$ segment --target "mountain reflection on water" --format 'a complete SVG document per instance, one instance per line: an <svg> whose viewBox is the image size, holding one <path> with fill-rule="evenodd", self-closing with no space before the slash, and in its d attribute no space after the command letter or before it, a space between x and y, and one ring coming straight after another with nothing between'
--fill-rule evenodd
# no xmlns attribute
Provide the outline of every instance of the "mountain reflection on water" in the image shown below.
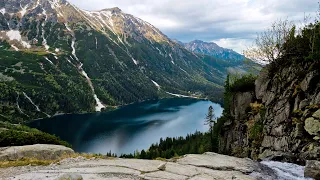
<svg viewBox="0 0 320 180"><path fill-rule="evenodd" d="M132 153L136 150L148 149L152 143L159 142L159 138L184 136L188 134L193 133L197 130L203 132L207 131L208 127L204 123L205 117L210 104L214 107L216 116L220 116L223 110L220 105L208 101L193 99L186 99L177 98L175 99L164 99L160 100L143 102L126 106L114 111L103 113L63 115L41 120L35 121L28 125L57 136L73 145L73 149L78 152L95 153L100 153L105 154L110 151L119 155L122 153Z"/></svg>

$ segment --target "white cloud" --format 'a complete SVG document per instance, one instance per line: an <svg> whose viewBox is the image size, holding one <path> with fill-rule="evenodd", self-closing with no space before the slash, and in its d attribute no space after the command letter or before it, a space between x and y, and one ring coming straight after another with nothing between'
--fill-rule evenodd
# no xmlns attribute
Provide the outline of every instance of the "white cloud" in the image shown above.
<svg viewBox="0 0 320 180"><path fill-rule="evenodd" d="M314 15L318 6L317 1L313 0L247 0L169 0L163 0L159 1L149 0L71 0L69 1L83 9L92 10L97 10L107 8L118 7L127 13L131 14L149 22L158 28L170 37L186 42L196 39L207 41L215 41L220 45L228 48L232 48L238 51L242 50L243 46L252 40L256 33L260 32L269 27L272 22L278 19L288 18L295 21L302 20L305 14L309 14Z"/></svg>
<svg viewBox="0 0 320 180"><path fill-rule="evenodd" d="M214 40L212 41L220 46L225 48L232 49L237 52L241 54L243 54L244 49L245 50L252 45L252 41L251 39L247 39L229 38L221 38L223 39Z"/></svg>

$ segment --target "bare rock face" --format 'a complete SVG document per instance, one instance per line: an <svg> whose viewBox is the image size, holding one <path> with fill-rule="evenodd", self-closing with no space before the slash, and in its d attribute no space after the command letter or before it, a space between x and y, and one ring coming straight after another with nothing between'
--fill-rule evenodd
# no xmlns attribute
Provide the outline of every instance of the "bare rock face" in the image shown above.
<svg viewBox="0 0 320 180"><path fill-rule="evenodd" d="M261 99L265 96L267 92L268 84L270 83L270 79L268 79L268 74L264 71L260 73L260 78L257 79L255 83L255 88L256 86L255 91L256 97L257 99Z"/></svg>
<svg viewBox="0 0 320 180"><path fill-rule="evenodd" d="M319 69L315 68L309 71L305 71L306 67L294 65L290 65L277 69L279 70L271 69L271 65L267 65L255 81L255 89L248 90L247 92L234 92L229 114L230 118L221 130L220 153L233 155L239 157L249 157L253 159L267 160L274 159L304 164L308 160L320 160L320 82L319 80L320 76ZM250 99L249 95L252 91L254 98Z"/></svg>
<svg viewBox="0 0 320 180"><path fill-rule="evenodd" d="M305 171L304 173L305 177L312 178L316 180L320 180L320 161L307 161L306 168L305 166Z"/></svg>
<svg viewBox="0 0 320 180"><path fill-rule="evenodd" d="M202 155L188 155L184 156L184 158L178 160L179 165L180 164L197 166L198 167L204 167L215 170L234 171L239 171L246 174L249 174L253 172L257 166L257 164L253 161L249 159L245 159L227 156L222 155L214 153L206 153Z"/></svg>
<svg viewBox="0 0 320 180"><path fill-rule="evenodd" d="M239 93L235 94L233 99L234 99L232 106L234 106L231 108L235 111L232 111L232 115L234 116L236 120L241 120L246 118L247 116L246 110L250 105L254 97L254 93L252 92L245 92L243 93Z"/></svg>
<svg viewBox="0 0 320 180"><path fill-rule="evenodd" d="M173 162L167 162L155 160L127 159L121 159L117 158L113 159L84 159L75 161L72 159L66 159L57 164L53 164L49 166L39 167L25 166L27 167L16 167L5 169L0 169L0 177L7 179L34 180L52 179L57 180L78 180L87 179L98 180L107 179L114 180L123 179L134 180L143 179L158 180L162 179L179 180L194 179L211 180L215 179L224 180L236 179L243 180L252 180L261 179L257 177L262 177L265 179L276 179L276 174L270 169L268 170L259 163L246 158L238 158L212 153L207 153L203 154L193 154L187 155Z"/></svg>
<svg viewBox="0 0 320 180"><path fill-rule="evenodd" d="M18 160L24 158L35 158L41 160L56 160L60 159L63 155L69 155L75 152L71 149L63 146L57 145L52 145L36 144L38 145L17 146L10 147L0 148L0 161L11 161Z"/></svg>

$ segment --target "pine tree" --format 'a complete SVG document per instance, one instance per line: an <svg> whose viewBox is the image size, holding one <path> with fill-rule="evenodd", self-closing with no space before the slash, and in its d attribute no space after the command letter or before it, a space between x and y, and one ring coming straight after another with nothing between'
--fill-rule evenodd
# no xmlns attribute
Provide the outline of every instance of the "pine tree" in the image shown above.
<svg viewBox="0 0 320 180"><path fill-rule="evenodd" d="M216 118L214 114L214 110L212 106L210 106L208 110L208 113L206 117L205 124L205 125L209 125L209 129L211 138L211 151L214 151L214 136L213 138L214 134L214 127Z"/></svg>

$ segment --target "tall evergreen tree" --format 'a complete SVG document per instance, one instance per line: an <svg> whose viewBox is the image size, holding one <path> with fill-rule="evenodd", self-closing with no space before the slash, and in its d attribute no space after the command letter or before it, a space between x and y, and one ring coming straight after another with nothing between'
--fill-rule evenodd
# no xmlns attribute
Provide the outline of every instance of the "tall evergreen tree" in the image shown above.
<svg viewBox="0 0 320 180"><path fill-rule="evenodd" d="M215 147L214 140L214 127L216 118L214 114L214 110L212 106L210 106L208 110L208 114L206 116L205 124L208 125L209 125L209 129L211 138L211 151L214 151L214 145Z"/></svg>

